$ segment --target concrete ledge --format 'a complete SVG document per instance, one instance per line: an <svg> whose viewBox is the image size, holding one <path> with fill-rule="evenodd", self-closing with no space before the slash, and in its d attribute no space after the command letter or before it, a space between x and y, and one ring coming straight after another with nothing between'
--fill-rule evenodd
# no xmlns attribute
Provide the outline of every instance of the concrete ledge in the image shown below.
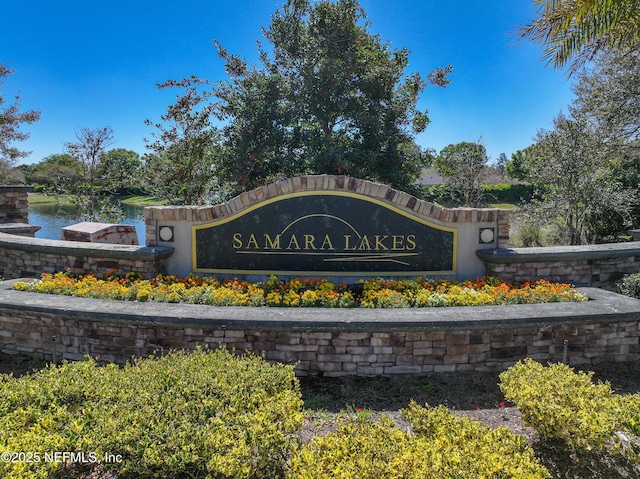
<svg viewBox="0 0 640 479"><path fill-rule="evenodd" d="M605 259L636 256L640 254L640 242L628 242L624 243L615 243L579 246L539 247L525 248L481 250L475 252L482 261L499 264L508 264L534 262L552 262Z"/></svg>
<svg viewBox="0 0 640 479"><path fill-rule="evenodd" d="M0 187L3 191L8 192L32 192L35 188L31 185L0 185Z"/></svg>
<svg viewBox="0 0 640 479"><path fill-rule="evenodd" d="M190 327L268 330L294 330L317 331L321 330L360 331L411 331L456 329L461 330L493 328L497 326L541 324L598 323L640 320L640 301L615 293L594 288L579 288L590 297L590 301L579 303L554 303L527 305L392 309L340 309L322 308L218 307L203 305L114 301L14 291L11 287L16 280L0 282L0 310L46 314L69 318L90 318L94 321L115 322L132 324L160 325L178 328Z"/></svg>
<svg viewBox="0 0 640 479"><path fill-rule="evenodd" d="M173 252L173 248L162 246L151 247L127 245L116 245L92 243L79 243L79 242L23 237L0 232L0 248L10 249L33 253L39 253L57 255L66 255L78 257L86 256L90 257L114 259L125 259L149 261L167 259Z"/></svg>
<svg viewBox="0 0 640 479"><path fill-rule="evenodd" d="M23 236L34 237L35 233L41 229L41 227L24 223L0 223L0 233L6 233L10 234Z"/></svg>

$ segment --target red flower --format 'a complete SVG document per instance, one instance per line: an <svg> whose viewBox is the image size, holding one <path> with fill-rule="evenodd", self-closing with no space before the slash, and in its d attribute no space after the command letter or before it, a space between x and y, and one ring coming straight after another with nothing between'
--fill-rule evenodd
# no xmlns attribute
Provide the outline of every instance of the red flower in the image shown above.
<svg viewBox="0 0 640 479"><path fill-rule="evenodd" d="M359 407L358 406L357 411L362 411L365 409L361 407Z"/></svg>
<svg viewBox="0 0 640 479"><path fill-rule="evenodd" d="M504 402L500 402L499 405L500 408L504 408L505 407L505 403Z"/></svg>
<svg viewBox="0 0 640 479"><path fill-rule="evenodd" d="M480 406L476 405L475 408L475 410L480 410Z"/></svg>

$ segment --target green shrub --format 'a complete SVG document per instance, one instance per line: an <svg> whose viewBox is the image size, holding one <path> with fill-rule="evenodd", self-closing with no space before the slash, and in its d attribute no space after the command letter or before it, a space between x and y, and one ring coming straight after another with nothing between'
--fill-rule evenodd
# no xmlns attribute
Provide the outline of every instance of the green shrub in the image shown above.
<svg viewBox="0 0 640 479"><path fill-rule="evenodd" d="M532 184L483 184L482 188L484 192L484 196L487 201L491 203L517 203L528 202L532 199L534 191Z"/></svg>
<svg viewBox="0 0 640 479"><path fill-rule="evenodd" d="M301 394L292 367L268 364L261 358L249 355L236 357L224 350L199 349L192 353L174 352L160 358L138 360L122 369L114 365L99 367L91 360L50 368L19 379L3 375L0 388L0 453L11 451L33 451L42 459L52 451L93 452L101 459L105 454L120 455L123 461L102 464L106 469L128 478L179 478L183 477L266 478L281 477L285 462L297 444L296 433L303 421ZM48 477L54 470L66 467L63 463L42 461L37 463L15 462L0 462L0 475L19 479ZM76 465L72 467L90 468L96 465Z"/></svg>
<svg viewBox="0 0 640 479"><path fill-rule="evenodd" d="M620 396L614 394L608 383L592 383L593 373L576 372L565 364L551 364L547 367L528 358L519 362L500 375L500 387L507 399L516 405L526 424L534 428L542 439L553 442L562 442L573 450L585 450L602 449L610 439L615 438L615 431L621 429L624 408Z"/></svg>
<svg viewBox="0 0 640 479"><path fill-rule="evenodd" d="M524 437L517 437L505 428L494 430L469 419L457 419L445 408L422 408L412 403L407 411L402 411L413 426L414 434L410 434L395 427L389 419L382 417L380 423L350 423L325 436L316 438L293 457L291 467L287 474L287 479L338 479L342 478L373 479L402 478L406 479L491 478L523 478L532 479L549 477L547 470L536 460Z"/></svg>
<svg viewBox="0 0 640 479"><path fill-rule="evenodd" d="M618 292L624 295L632 297L640 300L640 273L634 273L636 274L625 275L622 279L617 285Z"/></svg>

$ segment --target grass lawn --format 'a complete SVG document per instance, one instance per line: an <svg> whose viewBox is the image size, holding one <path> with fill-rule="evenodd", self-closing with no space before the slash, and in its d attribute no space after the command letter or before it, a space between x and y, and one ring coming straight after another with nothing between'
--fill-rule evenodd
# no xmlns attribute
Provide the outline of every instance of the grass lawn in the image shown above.
<svg viewBox="0 0 640 479"><path fill-rule="evenodd" d="M64 204L71 204L70 199L68 195L47 195L40 193L28 193L28 201L30 205L37 204L55 204L59 203Z"/></svg>
<svg viewBox="0 0 640 479"><path fill-rule="evenodd" d="M167 201L159 199L153 196L132 196L120 198L121 203L131 205L143 206L147 206L166 205Z"/></svg>
<svg viewBox="0 0 640 479"><path fill-rule="evenodd" d="M493 208L508 209L518 209L518 206L514 204L510 203L494 203L488 205Z"/></svg>
<svg viewBox="0 0 640 479"><path fill-rule="evenodd" d="M70 197L67 195L47 195L40 193L30 193L28 196L28 200L30 205L39 204L71 204ZM167 202L152 196L130 196L128 197L123 197L119 198L121 203L131 205L144 206L163 205Z"/></svg>

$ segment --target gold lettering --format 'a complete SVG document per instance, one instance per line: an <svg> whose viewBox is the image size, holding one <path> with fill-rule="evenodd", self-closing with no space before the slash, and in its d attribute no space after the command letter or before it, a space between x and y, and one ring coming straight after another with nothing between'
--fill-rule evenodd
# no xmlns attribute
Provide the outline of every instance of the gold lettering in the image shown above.
<svg viewBox="0 0 640 479"><path fill-rule="evenodd" d="M414 235L408 235L406 239L410 246L407 246L406 250L415 250L417 245L416 244L415 240L416 236Z"/></svg>
<svg viewBox="0 0 640 479"><path fill-rule="evenodd" d="M343 248L347 251L350 250L354 250L356 249L355 245L353 248L350 248L349 241L351 237L350 235L344 235L345 243L345 248Z"/></svg>
<svg viewBox="0 0 640 479"><path fill-rule="evenodd" d="M376 235L375 238L375 250L378 251L384 250L388 250L388 249L383 243L384 240L389 237L387 235L383 236Z"/></svg>
<svg viewBox="0 0 640 479"><path fill-rule="evenodd" d="M265 240L265 244L264 249L281 249L280 242L281 234L276 235L275 239L273 241L271 238L268 234L264 234Z"/></svg>
<svg viewBox="0 0 640 479"><path fill-rule="evenodd" d="M325 249L325 245L328 245L328 249L332 251L334 250L331 240L328 234L326 234L322 244L319 250L323 250Z"/></svg>
<svg viewBox="0 0 640 479"><path fill-rule="evenodd" d="M359 250L365 250L370 251L371 249L371 245L367 236L365 236L367 235L363 236L359 245Z"/></svg>
<svg viewBox="0 0 640 479"><path fill-rule="evenodd" d="M232 247L235 249L239 249L242 248L242 237L241 233L235 233L233 236L233 243Z"/></svg>
<svg viewBox="0 0 640 479"><path fill-rule="evenodd" d="M406 248L403 246L404 236L400 235L393 235L392 238L392 249L395 250L403 250Z"/></svg>
<svg viewBox="0 0 640 479"><path fill-rule="evenodd" d="M315 239L314 235L305 234L304 236L305 240L305 245L304 250L313 249L313 250L317 249L314 244Z"/></svg>
<svg viewBox="0 0 640 479"><path fill-rule="evenodd" d="M299 250L301 249L299 245L298 241L295 235L292 235L288 245L286 249L289 250L294 249ZM295 245L295 248L292 248L292 245Z"/></svg>
<svg viewBox="0 0 640 479"><path fill-rule="evenodd" d="M251 234L249 239L246 245L246 249L251 249L253 246L253 249L259 249L259 246L256 238L254 234Z"/></svg>

